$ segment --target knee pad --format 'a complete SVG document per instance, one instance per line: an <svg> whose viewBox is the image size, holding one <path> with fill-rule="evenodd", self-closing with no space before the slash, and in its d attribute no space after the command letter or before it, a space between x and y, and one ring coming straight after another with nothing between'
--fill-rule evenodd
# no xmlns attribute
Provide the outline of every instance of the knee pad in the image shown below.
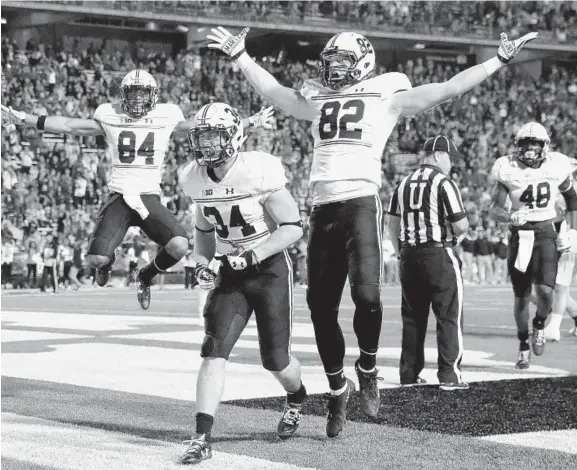
<svg viewBox="0 0 577 470"><path fill-rule="evenodd" d="M232 347L226 344L221 340L210 335L205 335L201 348L200 354L202 358L208 357L229 359L229 357Z"/></svg>
<svg viewBox="0 0 577 470"><path fill-rule="evenodd" d="M272 372L279 372L285 369L289 365L290 361L290 357L287 351L278 349L267 352L261 359L264 368Z"/></svg>

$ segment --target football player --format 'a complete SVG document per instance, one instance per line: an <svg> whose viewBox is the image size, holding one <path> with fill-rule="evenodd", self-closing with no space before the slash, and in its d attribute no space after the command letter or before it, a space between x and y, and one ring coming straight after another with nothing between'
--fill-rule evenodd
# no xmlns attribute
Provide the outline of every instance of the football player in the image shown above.
<svg viewBox="0 0 577 470"><path fill-rule="evenodd" d="M137 277L137 297L142 309L148 309L150 304L150 286L155 275L165 271L176 264L186 253L188 242L186 231L177 221L174 215L160 202L160 184L163 163L172 133L184 135L193 123L185 119L178 105L167 103L157 103L159 89L153 76L144 70L133 70L124 77L120 86L120 102L102 104L96 110L92 119L71 118L63 116L38 116L14 110L2 105L2 116L14 124L35 127L41 131L84 136L105 135L112 157L112 175L109 183L110 197L100 210L94 232L91 237L86 262L89 267L97 269L96 282L100 287L107 284L115 257L115 250L120 244L130 226L138 226L156 243L162 246L153 261L139 271ZM273 112L269 108L246 120L245 125L252 127L258 125L270 126L268 120Z"/></svg>
<svg viewBox="0 0 577 470"><path fill-rule="evenodd" d="M523 45L538 35L533 33L511 42L503 33L497 56L460 73L447 82L426 84L413 89L406 75L399 73L388 73L374 77L375 50L366 38L354 32L343 32L332 37L321 53L320 76L318 80L306 80L300 92L280 84L271 74L254 62L245 50L246 27L237 37L219 27L211 30L209 47L221 50L236 62L254 88L265 98L295 117L311 121L314 149L310 179L314 205L310 218L310 237L308 247L308 282L307 301L311 314L318 349L330 387L326 435L333 438L340 433L346 419L346 405L355 384L343 372L345 341L337 318L343 289L348 275L355 309L353 324L360 352L355 368L360 386L360 408L369 417L376 417L380 406L376 360L382 321L380 290L383 278L382 239L382 205L378 194L382 181L381 161L384 147L397 121L401 118L423 112L473 88L514 58Z"/></svg>
<svg viewBox="0 0 577 470"><path fill-rule="evenodd" d="M559 192L565 200L570 231L577 229L577 194L573 186L572 169L568 158L561 153L548 151L549 137L544 127L534 121L522 126L515 137L516 153L501 157L493 165L492 176L494 181L492 213L498 222L510 222L510 239L508 247L508 268L514 293L514 313L520 344L516 369L528 369L531 351L529 344L529 307L531 290L534 283L537 305L536 315L533 320L532 348L535 355L543 354L546 340L544 332L545 321L551 310L558 268L557 233L553 223L557 215L555 205ZM505 208L509 196L511 204L511 212Z"/></svg>
<svg viewBox="0 0 577 470"><path fill-rule="evenodd" d="M558 234L557 243L557 247L559 255L558 267L553 296L552 308L549 322L545 328L545 337L547 341L560 341L561 336L560 329L563 316L566 311L576 324L570 330L571 335L577 336L577 301L571 297L570 288L575 273L577 252L577 240L574 239L577 232L568 229L566 218L566 209L564 199L560 196L556 202L557 217L554 222L556 230ZM537 304L537 299L534 293L531 294L531 303Z"/></svg>
<svg viewBox="0 0 577 470"><path fill-rule="evenodd" d="M181 463L192 464L208 459L212 456L210 436L215 414L222 396L225 374L225 366L231 352L254 310L256 318L262 365L271 372L287 392L286 404L277 431L280 438L290 438L300 425L302 404L307 394L301 380L300 364L290 353L293 301L292 265L285 249L302 237L303 229L297 204L285 187L287 182L284 169L279 159L262 152L238 152L244 140L243 125L235 109L223 103L213 103L202 108L196 115L188 136L194 159L181 173L182 190L196 203L195 226L195 272L201 289L210 290L204 309L205 336L201 350L202 363L197 380L196 411L196 433L181 457ZM208 267L216 252L220 253L221 263L218 275Z"/></svg>

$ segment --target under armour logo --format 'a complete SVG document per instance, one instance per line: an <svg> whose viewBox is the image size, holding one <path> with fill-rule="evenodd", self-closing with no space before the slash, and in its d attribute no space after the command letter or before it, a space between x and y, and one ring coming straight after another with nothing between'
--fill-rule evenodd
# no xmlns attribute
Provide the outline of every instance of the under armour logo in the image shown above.
<svg viewBox="0 0 577 470"><path fill-rule="evenodd" d="M227 196L229 194L234 194L234 188L226 188L226 192Z"/></svg>

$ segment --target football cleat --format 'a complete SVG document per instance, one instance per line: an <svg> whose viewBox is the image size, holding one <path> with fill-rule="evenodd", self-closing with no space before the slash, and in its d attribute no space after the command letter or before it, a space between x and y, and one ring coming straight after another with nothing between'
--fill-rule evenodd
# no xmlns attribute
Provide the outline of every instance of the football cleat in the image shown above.
<svg viewBox="0 0 577 470"><path fill-rule="evenodd" d="M213 454L211 445L206 436L207 435L200 435L190 440L182 442L189 447L181 454L179 461L182 464L186 465L197 464L205 460L212 458Z"/></svg>
<svg viewBox="0 0 577 470"><path fill-rule="evenodd" d="M529 368L530 364L530 358L531 352L528 348L528 350L520 350L518 354L518 360L515 366L516 369L524 370Z"/></svg>
<svg viewBox="0 0 577 470"><path fill-rule="evenodd" d="M136 282L137 292L137 299L140 305L143 310L148 310L150 305L150 300L151 296L150 289L150 285L145 283L140 277L140 269L135 278Z"/></svg>
<svg viewBox="0 0 577 470"><path fill-rule="evenodd" d="M459 390L468 390L470 385L464 382L447 382L445 383L440 383L439 387L441 391L442 390L446 391Z"/></svg>
<svg viewBox="0 0 577 470"><path fill-rule="evenodd" d="M422 377L417 377L417 378L414 382L408 383L401 383L401 386L406 387L412 387L419 386L428 385L428 384L425 379L421 378Z"/></svg>
<svg viewBox="0 0 577 470"><path fill-rule="evenodd" d="M539 329L534 327L531 340L531 344L534 355L538 356L542 355L544 351L546 342L544 328Z"/></svg>
<svg viewBox="0 0 577 470"><path fill-rule="evenodd" d="M108 283L111 275L112 267L116 259L115 252L109 260L105 265L101 267L96 270L95 279L97 285L101 287L105 287Z"/></svg>
<svg viewBox="0 0 577 470"><path fill-rule="evenodd" d="M577 337L577 326L572 327L569 331L569 333L572 337L573 336Z"/></svg>
<svg viewBox="0 0 577 470"><path fill-rule="evenodd" d="M359 380L360 393L359 402L361 411L366 415L372 418L376 418L377 417L380 405L380 393L376 382L383 379L377 376L379 370L375 368L374 372L367 373L360 370L359 361L355 361L355 371Z"/></svg>
<svg viewBox="0 0 577 470"><path fill-rule="evenodd" d="M293 436L300 424L301 420L301 414L302 404L288 403L288 401L285 405L281 419L278 425L277 433L280 439L287 439Z"/></svg>
<svg viewBox="0 0 577 470"><path fill-rule="evenodd" d="M353 381L347 378L345 391L339 395L335 396L336 395L327 394L328 402L328 413L327 418L326 433L328 437L333 438L337 436L342 430L346 421L346 417L347 405L351 395L355 390L355 385Z"/></svg>

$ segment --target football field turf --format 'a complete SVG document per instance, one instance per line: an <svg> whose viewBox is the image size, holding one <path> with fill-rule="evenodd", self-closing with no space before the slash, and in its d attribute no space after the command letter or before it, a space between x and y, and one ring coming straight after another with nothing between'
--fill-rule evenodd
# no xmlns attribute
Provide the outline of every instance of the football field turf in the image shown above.
<svg viewBox="0 0 577 470"><path fill-rule="evenodd" d="M512 295L508 287L465 287L464 379L472 384L469 391L441 392L437 387L405 388L397 387L401 329L399 288L383 289L384 319L378 363L383 378L382 403L378 418L372 421L358 412L356 396L350 402L348 423L340 437L331 441L325 436L326 382L315 345L303 289L296 288L292 352L303 364L303 380L309 393L299 434L290 441L278 441L275 432L284 398L282 389L260 363L256 325L249 322L228 363L224 403L218 413L214 430L215 457L199 466L208 469L285 469L306 468L329 469L577 469L577 339L566 335L571 323L567 318L562 323L562 342L547 344L545 355L533 358L529 371L515 371L517 340L511 311ZM2 469L151 469L178 468L174 461L194 427L195 378L200 364L199 352L203 334L197 311L197 291L153 289L150 311L140 311L134 290L105 288L49 295L9 293L2 294ZM347 344L346 375L357 381L352 367L358 353L351 322L354 309L348 293L343 299L340 317ZM426 369L422 375L429 383L436 383L435 323L431 317L426 346Z"/></svg>

